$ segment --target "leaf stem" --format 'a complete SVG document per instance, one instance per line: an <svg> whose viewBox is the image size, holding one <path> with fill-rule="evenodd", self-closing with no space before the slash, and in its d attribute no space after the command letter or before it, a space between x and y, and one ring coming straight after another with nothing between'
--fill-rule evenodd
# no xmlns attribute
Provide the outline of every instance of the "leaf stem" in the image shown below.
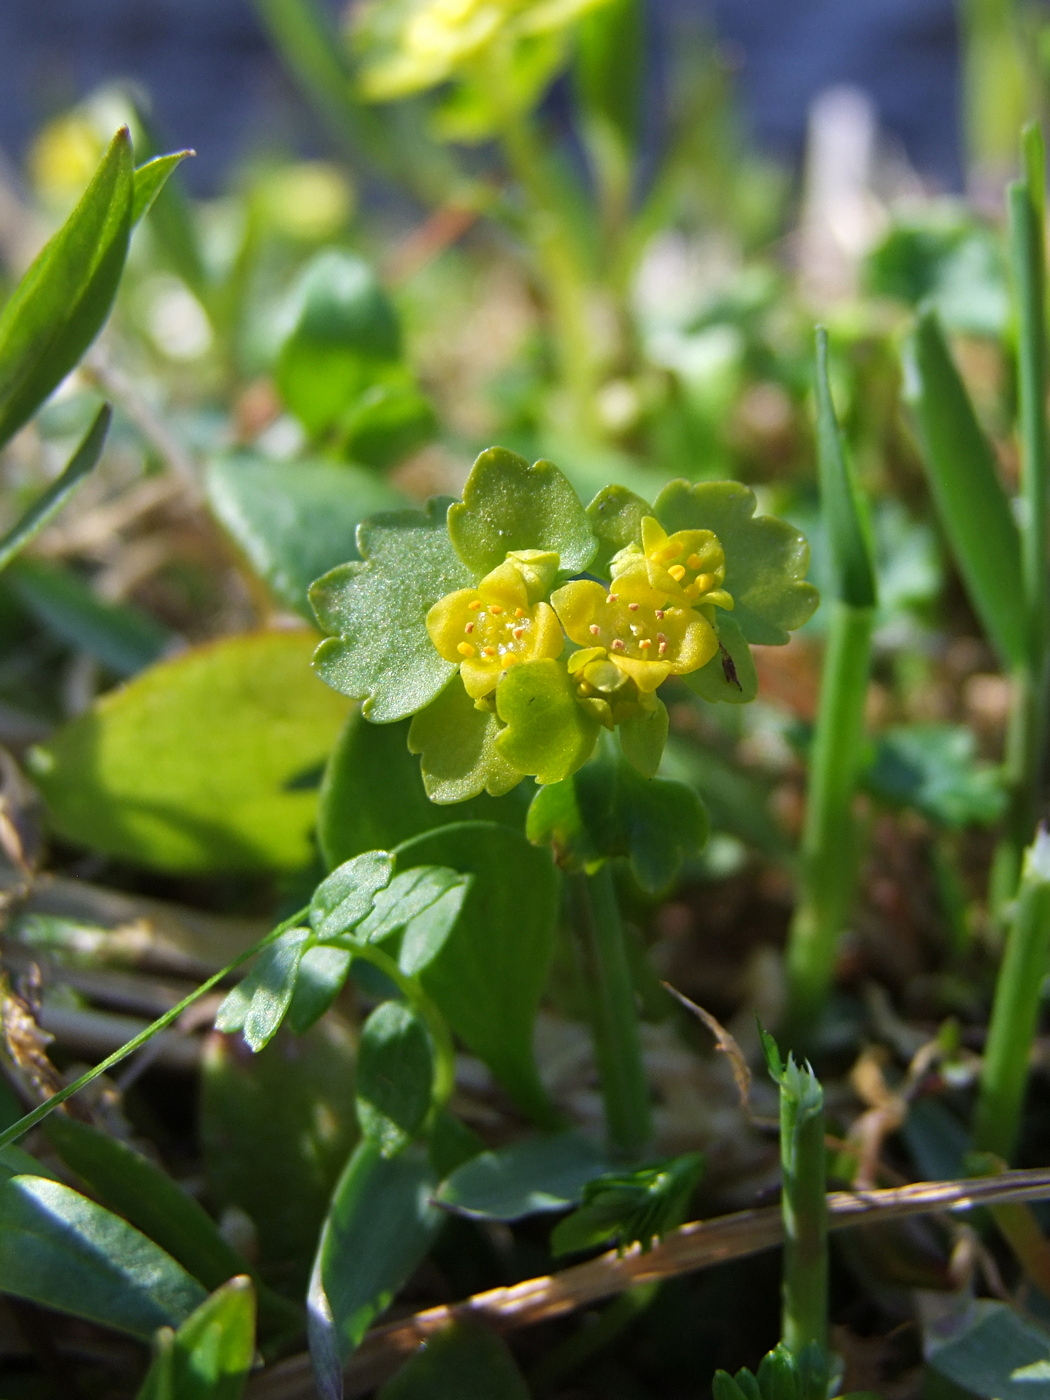
<svg viewBox="0 0 1050 1400"><path fill-rule="evenodd" d="M1050 963L1050 835L1042 828L1026 855L1024 871L998 979L981 1074L974 1133L974 1148L1010 1160L1016 1145L1043 985Z"/></svg>
<svg viewBox="0 0 1050 1400"><path fill-rule="evenodd" d="M626 950L622 921L609 865L605 863L595 873L570 876L574 915L574 935L589 1011L604 1103L609 1146L615 1155L630 1162L641 1158L649 1144L652 1130L650 1099L642 1055L635 995Z"/></svg>
<svg viewBox="0 0 1050 1400"><path fill-rule="evenodd" d="M831 984L836 944L850 911L855 892L858 841L852 808L864 731L864 708L868 683L874 610L836 602L833 606L822 675L819 706L811 756L799 878L799 897L790 931L788 950L789 1027L795 1034L810 1026L821 1010Z"/></svg>
<svg viewBox="0 0 1050 1400"><path fill-rule="evenodd" d="M808 1064L799 1067L791 1056L778 1078L780 1090L780 1138L783 1186L782 1209L785 1236L782 1287L782 1342L796 1356L811 1342L827 1347L828 1275L828 1219L826 1193L825 1128L822 1087Z"/></svg>

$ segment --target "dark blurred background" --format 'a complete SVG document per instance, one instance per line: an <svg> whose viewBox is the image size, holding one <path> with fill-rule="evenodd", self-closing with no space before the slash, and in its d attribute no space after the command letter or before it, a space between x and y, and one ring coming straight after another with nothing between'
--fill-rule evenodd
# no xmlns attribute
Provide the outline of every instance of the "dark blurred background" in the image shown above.
<svg viewBox="0 0 1050 1400"><path fill-rule="evenodd" d="M230 167L259 149L281 145L307 153L324 149L324 138L298 100L269 47L249 0L0 0L0 143L10 159L20 161L31 136L41 123L107 81L130 78L150 93L158 132L166 143L198 149L188 177L199 194L217 193ZM712 26L735 71L745 120L757 143L772 154L796 161L803 146L808 106L817 93L837 83L857 84L871 94L883 133L898 141L919 173L934 186L955 191L962 181L958 128L957 36L954 0L660 0L651 0L657 61L682 27Z"/></svg>

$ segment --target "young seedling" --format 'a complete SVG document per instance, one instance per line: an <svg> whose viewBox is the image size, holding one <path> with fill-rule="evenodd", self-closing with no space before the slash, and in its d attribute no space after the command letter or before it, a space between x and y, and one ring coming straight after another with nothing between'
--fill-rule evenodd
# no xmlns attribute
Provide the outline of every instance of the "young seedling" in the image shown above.
<svg viewBox="0 0 1050 1400"><path fill-rule="evenodd" d="M682 857L701 844L705 830L694 793L656 777L669 725L660 689L674 677L711 702L742 703L754 698L757 686L750 644L784 644L816 607L817 593L804 579L809 554L802 536L783 521L755 515L755 495L740 483L669 483L652 505L620 487L605 488L585 511L568 479L550 462L529 463L507 450L492 447L476 460L459 502L433 499L425 511L386 512L358 527L360 560L342 565L315 582L310 595L327 638L318 649L315 666L327 684L362 702L364 718L380 724L412 716L408 747L420 756L425 791L435 803L452 804L482 793L499 796L531 776L539 786L526 829L534 844L550 844L559 863L573 872L576 924L605 1104L610 1149L622 1160L642 1160L650 1137L649 1099L622 924L607 860L627 854L641 883L658 890L670 881Z"/></svg>

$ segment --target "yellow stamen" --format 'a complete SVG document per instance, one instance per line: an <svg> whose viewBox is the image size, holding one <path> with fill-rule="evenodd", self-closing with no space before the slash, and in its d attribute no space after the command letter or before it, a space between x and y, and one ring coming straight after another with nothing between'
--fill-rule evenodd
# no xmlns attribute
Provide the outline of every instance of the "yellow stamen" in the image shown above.
<svg viewBox="0 0 1050 1400"><path fill-rule="evenodd" d="M590 624L589 630L592 635L597 636L600 634L600 626L596 624Z"/></svg>
<svg viewBox="0 0 1050 1400"><path fill-rule="evenodd" d="M710 589L714 583L714 579L712 575L708 573L701 573L696 578L695 583L698 591L704 592Z"/></svg>
<svg viewBox="0 0 1050 1400"><path fill-rule="evenodd" d="M612 643L613 650L625 650L625 642L617 637Z"/></svg>
<svg viewBox="0 0 1050 1400"><path fill-rule="evenodd" d="M699 571L702 567L703 562L698 554L694 553L689 556L686 562L688 568L694 570Z"/></svg>
<svg viewBox="0 0 1050 1400"><path fill-rule="evenodd" d="M658 620L663 620L665 616L665 611L661 609L655 609L655 615Z"/></svg>
<svg viewBox="0 0 1050 1400"><path fill-rule="evenodd" d="M473 611L475 611L481 608L481 601L476 599L472 601L468 604L468 608Z"/></svg>
<svg viewBox="0 0 1050 1400"><path fill-rule="evenodd" d="M632 602L628 604L628 608L632 611L638 611L640 605L636 602Z"/></svg>
<svg viewBox="0 0 1050 1400"><path fill-rule="evenodd" d="M457 646L458 653L465 658L473 657L476 653L475 647L466 642L460 642Z"/></svg>
<svg viewBox="0 0 1050 1400"><path fill-rule="evenodd" d="M684 566L679 564L671 566L668 570L668 573L677 583L685 576L686 570Z"/></svg>
<svg viewBox="0 0 1050 1400"><path fill-rule="evenodd" d="M614 593L610 593L606 600L607 604L615 604L618 600L618 595Z"/></svg>
<svg viewBox="0 0 1050 1400"><path fill-rule="evenodd" d="M491 646L487 646L482 649L482 655L491 658L497 654L496 648Z"/></svg>
<svg viewBox="0 0 1050 1400"><path fill-rule="evenodd" d="M519 619L526 616L525 610L520 607L515 609L515 617Z"/></svg>
<svg viewBox="0 0 1050 1400"><path fill-rule="evenodd" d="M468 634L472 633L474 631L475 625L472 621L466 624L464 631Z"/></svg>
<svg viewBox="0 0 1050 1400"><path fill-rule="evenodd" d="M506 669L518 664L520 660L519 656L515 653L511 652L506 652L502 658L504 667Z"/></svg>
<svg viewBox="0 0 1050 1400"><path fill-rule="evenodd" d="M656 549L652 556L655 563L667 563L679 556L680 548L669 541Z"/></svg>
<svg viewBox="0 0 1050 1400"><path fill-rule="evenodd" d="M502 605L494 603L489 605L489 611L494 615L500 615L503 611Z"/></svg>
<svg viewBox="0 0 1050 1400"><path fill-rule="evenodd" d="M639 646L643 649L649 649L652 645L651 639L645 638L639 640Z"/></svg>
<svg viewBox="0 0 1050 1400"><path fill-rule="evenodd" d="M512 630L512 635L516 640L520 640L525 634L525 627L517 627Z"/></svg>

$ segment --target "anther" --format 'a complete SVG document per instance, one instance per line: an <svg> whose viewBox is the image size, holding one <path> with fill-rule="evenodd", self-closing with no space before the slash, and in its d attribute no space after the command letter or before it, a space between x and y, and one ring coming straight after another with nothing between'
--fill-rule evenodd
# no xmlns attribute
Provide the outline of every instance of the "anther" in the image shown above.
<svg viewBox="0 0 1050 1400"><path fill-rule="evenodd" d="M607 604L612 604L618 602L618 595L614 593L610 593L606 600Z"/></svg>
<svg viewBox="0 0 1050 1400"><path fill-rule="evenodd" d="M694 553L689 556L686 562L688 569L699 571L702 567L703 562L698 554Z"/></svg>
<svg viewBox="0 0 1050 1400"><path fill-rule="evenodd" d="M677 582L680 582L686 572L685 567L680 564L676 564L671 566L668 570L669 575Z"/></svg>
<svg viewBox="0 0 1050 1400"><path fill-rule="evenodd" d="M502 605L492 603L489 607L489 611L494 615L500 615L503 611Z"/></svg>
<svg viewBox="0 0 1050 1400"><path fill-rule="evenodd" d="M589 630L592 635L597 636L600 634L600 626L596 624L590 624Z"/></svg>
<svg viewBox="0 0 1050 1400"><path fill-rule="evenodd" d="M709 573L702 573L697 576L695 582L699 592L704 592L711 588L714 581L713 576Z"/></svg>
<svg viewBox="0 0 1050 1400"><path fill-rule="evenodd" d="M519 619L526 616L525 610L520 607L515 609L514 616Z"/></svg>
<svg viewBox="0 0 1050 1400"><path fill-rule="evenodd" d="M473 657L476 653L475 647L469 643L462 642L457 645L457 652L465 658Z"/></svg>
<svg viewBox="0 0 1050 1400"><path fill-rule="evenodd" d="M475 625L473 622L468 622L465 627L465 631L468 635L474 631Z"/></svg>
<svg viewBox="0 0 1050 1400"><path fill-rule="evenodd" d="M628 604L628 608L632 611L637 611L639 608L639 604L636 602L632 602Z"/></svg>
<svg viewBox="0 0 1050 1400"><path fill-rule="evenodd" d="M481 601L477 599L472 601L468 604L468 608L472 611L475 611L481 608Z"/></svg>
<svg viewBox="0 0 1050 1400"><path fill-rule="evenodd" d="M490 658L496 655L496 648L491 646L482 647L482 654L487 657Z"/></svg>
<svg viewBox="0 0 1050 1400"><path fill-rule="evenodd" d="M641 638L638 643L641 648L646 650L652 647L652 640L647 638Z"/></svg>
<svg viewBox="0 0 1050 1400"><path fill-rule="evenodd" d="M661 609L657 609L655 612L656 619L663 620L665 616L665 611Z"/></svg>
<svg viewBox="0 0 1050 1400"><path fill-rule="evenodd" d="M658 654L662 656L667 652L667 644L666 640L660 640L658 646Z"/></svg>
<svg viewBox="0 0 1050 1400"><path fill-rule="evenodd" d="M620 651L625 650L625 642L617 637L612 643L612 648Z"/></svg>
<svg viewBox="0 0 1050 1400"><path fill-rule="evenodd" d="M521 640L525 633L525 627L517 627L512 630L513 637L517 640Z"/></svg>

